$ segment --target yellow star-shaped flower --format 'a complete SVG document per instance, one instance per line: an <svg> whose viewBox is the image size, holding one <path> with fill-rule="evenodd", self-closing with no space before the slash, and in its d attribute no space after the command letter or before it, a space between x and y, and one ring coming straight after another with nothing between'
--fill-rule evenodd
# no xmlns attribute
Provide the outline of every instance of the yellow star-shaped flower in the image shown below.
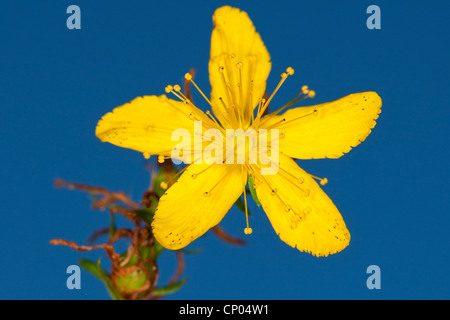
<svg viewBox="0 0 450 320"><path fill-rule="evenodd" d="M293 159L338 158L364 140L370 133L381 110L381 98L374 92L353 93L336 101L313 106L286 109L306 97L314 97L315 93L305 86L300 93L286 105L270 115L265 114L269 104L282 83L295 71L289 67L271 96L265 96L266 82L271 69L270 56L247 14L235 8L227 6L217 9L213 16L214 28L212 33L209 72L212 89L210 100L205 96L189 74L185 76L201 93L212 109L212 113L201 111L182 93L179 86L167 86L166 91L174 94L182 101L177 101L164 96L146 96L137 98L105 115L99 122L95 134L103 141L142 152L145 157L157 155L162 159L171 158L179 141L172 141L172 135L175 130L182 128L191 135L195 135L194 122L202 123L201 132L213 129L223 132L227 129L277 129L279 134L279 166L276 174L266 175L261 173L262 164L247 161L243 164L209 163L202 161L188 165L178 180L161 197L152 225L153 233L158 241L168 249L181 249L219 223L230 208L245 190L248 175L252 180L257 196L273 227L282 240L291 246L317 256L324 256L341 251L349 244L350 234L339 211L317 183L315 179L323 185L328 181L309 174L300 168ZM211 142L203 140L199 146L193 146L193 159L204 151ZM246 234L252 233L247 220Z"/></svg>

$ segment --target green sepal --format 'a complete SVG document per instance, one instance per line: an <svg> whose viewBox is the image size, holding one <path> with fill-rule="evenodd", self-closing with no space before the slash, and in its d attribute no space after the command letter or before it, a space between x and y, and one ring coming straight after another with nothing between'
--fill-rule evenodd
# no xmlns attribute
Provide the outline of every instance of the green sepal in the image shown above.
<svg viewBox="0 0 450 320"><path fill-rule="evenodd" d="M245 204L244 200L240 197L236 200L235 204L239 209L241 212L245 214ZM251 216L250 210L247 207L248 215Z"/></svg>
<svg viewBox="0 0 450 320"><path fill-rule="evenodd" d="M95 262L85 259L79 259L79 263L81 267L92 274L97 278L104 283L106 287L109 294L113 300L123 300L123 298L114 286L110 277L108 273L100 267L100 258Z"/></svg>
<svg viewBox="0 0 450 320"><path fill-rule="evenodd" d="M163 296L168 295L174 293L180 289L186 281L188 279L184 278L179 281L173 284L168 286L155 288L152 292L152 295L157 296Z"/></svg>
<svg viewBox="0 0 450 320"><path fill-rule="evenodd" d="M258 206L262 205L261 204L257 196L256 189L255 191L253 177L250 175L248 175L248 184L250 191L251 194L253 199Z"/></svg>

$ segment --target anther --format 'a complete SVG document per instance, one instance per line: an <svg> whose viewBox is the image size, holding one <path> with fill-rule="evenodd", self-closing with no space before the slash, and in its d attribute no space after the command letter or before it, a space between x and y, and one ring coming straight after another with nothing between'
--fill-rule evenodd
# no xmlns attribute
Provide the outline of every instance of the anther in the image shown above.
<svg viewBox="0 0 450 320"><path fill-rule="evenodd" d="M237 68L242 68L243 64L242 62L238 62L236 65Z"/></svg>
<svg viewBox="0 0 450 320"><path fill-rule="evenodd" d="M185 79L189 81L192 80L192 75L190 73L186 73L185 75Z"/></svg>
<svg viewBox="0 0 450 320"><path fill-rule="evenodd" d="M273 195L273 196L277 194L277 189L275 188L271 190L271 195Z"/></svg>
<svg viewBox="0 0 450 320"><path fill-rule="evenodd" d="M219 67L219 72L222 73L223 73L224 69L224 67L222 66Z"/></svg>
<svg viewBox="0 0 450 320"><path fill-rule="evenodd" d="M305 192L305 197L309 197L310 195L310 189L306 189Z"/></svg>
<svg viewBox="0 0 450 320"><path fill-rule="evenodd" d="M308 93L308 97L310 98L314 98L316 94L314 90L310 90Z"/></svg>
<svg viewBox="0 0 450 320"><path fill-rule="evenodd" d="M180 85L177 84L172 88L177 92L181 91L181 89Z"/></svg>
<svg viewBox="0 0 450 320"><path fill-rule="evenodd" d="M173 88L173 86L171 85L169 85L165 87L165 92L168 93L172 92Z"/></svg>
<svg viewBox="0 0 450 320"><path fill-rule="evenodd" d="M165 159L163 155L159 155L158 158L158 163L162 163L160 164L164 163Z"/></svg>
<svg viewBox="0 0 450 320"><path fill-rule="evenodd" d="M244 233L248 235L252 234L252 228L248 227L247 226L244 230Z"/></svg>
<svg viewBox="0 0 450 320"><path fill-rule="evenodd" d="M210 197L211 196L211 192L206 191L206 192L203 193L203 196L206 197Z"/></svg>
<svg viewBox="0 0 450 320"><path fill-rule="evenodd" d="M145 152L144 151L143 155L145 159L149 159L151 155L149 154L151 153Z"/></svg>
<svg viewBox="0 0 450 320"><path fill-rule="evenodd" d="M195 114L194 113L190 113L189 116L189 118L193 120L194 118L195 120Z"/></svg>
<svg viewBox="0 0 450 320"><path fill-rule="evenodd" d="M167 182L163 181L160 183L160 187L165 190L166 188L167 190L168 186Z"/></svg>
<svg viewBox="0 0 450 320"><path fill-rule="evenodd" d="M282 73L281 76L284 80L285 79L288 77L288 74L286 73Z"/></svg>
<svg viewBox="0 0 450 320"><path fill-rule="evenodd" d="M322 185L326 185L328 183L328 179L326 178L324 178L320 180L320 184Z"/></svg>
<svg viewBox="0 0 450 320"><path fill-rule="evenodd" d="M303 94L307 94L309 90L309 87L306 85L302 86L302 90L301 88Z"/></svg>
<svg viewBox="0 0 450 320"><path fill-rule="evenodd" d="M313 116L318 116L318 111L319 110L315 109L313 111Z"/></svg>
<svg viewBox="0 0 450 320"><path fill-rule="evenodd" d="M288 67L286 70L287 74L289 75L293 75L294 73L294 69L292 67Z"/></svg>
<svg viewBox="0 0 450 320"><path fill-rule="evenodd" d="M191 176L192 179L196 179L198 175L195 173L194 172Z"/></svg>

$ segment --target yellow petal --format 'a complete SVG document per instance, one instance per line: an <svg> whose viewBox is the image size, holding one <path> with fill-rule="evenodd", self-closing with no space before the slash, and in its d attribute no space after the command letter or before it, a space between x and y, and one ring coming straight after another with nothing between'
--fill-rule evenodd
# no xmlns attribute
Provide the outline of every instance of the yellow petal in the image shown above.
<svg viewBox="0 0 450 320"><path fill-rule="evenodd" d="M168 190L160 200L152 225L154 235L158 242L166 248L176 250L184 247L213 227L218 224L244 190L247 174L240 165L206 164L192 164L185 171L179 179Z"/></svg>
<svg viewBox="0 0 450 320"><path fill-rule="evenodd" d="M349 95L335 101L314 106L294 108L279 116L269 115L263 118L261 126L266 128L273 126L280 130L280 151L284 154L300 159L323 158L338 158L363 141L370 133L381 110L382 101L376 92L364 92Z"/></svg>
<svg viewBox="0 0 450 320"><path fill-rule="evenodd" d="M253 172L257 195L275 231L283 241L301 251L308 252L316 256L326 256L340 251L349 245L350 234L341 215L333 203L309 174L300 168L291 158L281 155L279 172L274 175L260 175L257 170Z"/></svg>
<svg viewBox="0 0 450 320"><path fill-rule="evenodd" d="M194 125L194 117L190 114L195 114L197 118L206 117L201 111L185 103L169 99L164 95L160 96L149 96L139 97L126 104L116 108L111 112L106 114L98 123L96 130L96 136L104 142L109 142L118 146L131 149L142 152L149 156L153 154L164 155L170 156L172 148L177 145L180 141L171 141L172 134L175 129L186 129L193 137Z"/></svg>
<svg viewBox="0 0 450 320"><path fill-rule="evenodd" d="M221 96L230 109L234 104L244 116L247 122L251 117L251 112L257 104L259 99L264 95L267 80L271 67L270 56L260 36L246 12L228 6L224 6L216 10L213 16L214 27L211 39L211 49L209 65L210 82L212 87L211 100L213 111L223 124L228 124L226 111L219 99ZM219 69L224 66L223 75L230 88L228 92Z"/></svg>

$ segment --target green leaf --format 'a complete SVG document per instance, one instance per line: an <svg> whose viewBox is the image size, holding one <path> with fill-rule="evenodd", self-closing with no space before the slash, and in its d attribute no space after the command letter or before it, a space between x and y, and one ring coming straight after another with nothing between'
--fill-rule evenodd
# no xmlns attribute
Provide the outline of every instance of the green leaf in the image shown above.
<svg viewBox="0 0 450 320"><path fill-rule="evenodd" d="M100 259L99 259L95 262L85 259L80 259L79 262L80 266L92 274L104 283L112 299L117 300L123 300L123 298L113 285L112 281L110 278L108 273L100 267Z"/></svg>
<svg viewBox="0 0 450 320"><path fill-rule="evenodd" d="M171 294L179 290L185 282L188 279L184 278L182 279L176 283L165 287L159 287L154 289L152 293L155 296L162 296Z"/></svg>
<svg viewBox="0 0 450 320"><path fill-rule="evenodd" d="M245 214L245 204L244 200L240 197L236 200L235 204L240 210L242 212ZM248 208L247 207L248 215L251 216L251 214Z"/></svg>
<svg viewBox="0 0 450 320"><path fill-rule="evenodd" d="M248 175L248 184L250 191L251 194L253 199L258 206L262 205L261 204L257 196L256 189L255 191L253 177L250 175Z"/></svg>
<svg viewBox="0 0 450 320"><path fill-rule="evenodd" d="M153 247L154 251L154 255L152 256L153 260L156 260L158 258L160 254L165 248L155 239L154 242Z"/></svg>
<svg viewBox="0 0 450 320"><path fill-rule="evenodd" d="M149 225L152 223L155 212L156 211L152 208L145 208L141 209L135 210L133 212L140 217L143 221Z"/></svg>

